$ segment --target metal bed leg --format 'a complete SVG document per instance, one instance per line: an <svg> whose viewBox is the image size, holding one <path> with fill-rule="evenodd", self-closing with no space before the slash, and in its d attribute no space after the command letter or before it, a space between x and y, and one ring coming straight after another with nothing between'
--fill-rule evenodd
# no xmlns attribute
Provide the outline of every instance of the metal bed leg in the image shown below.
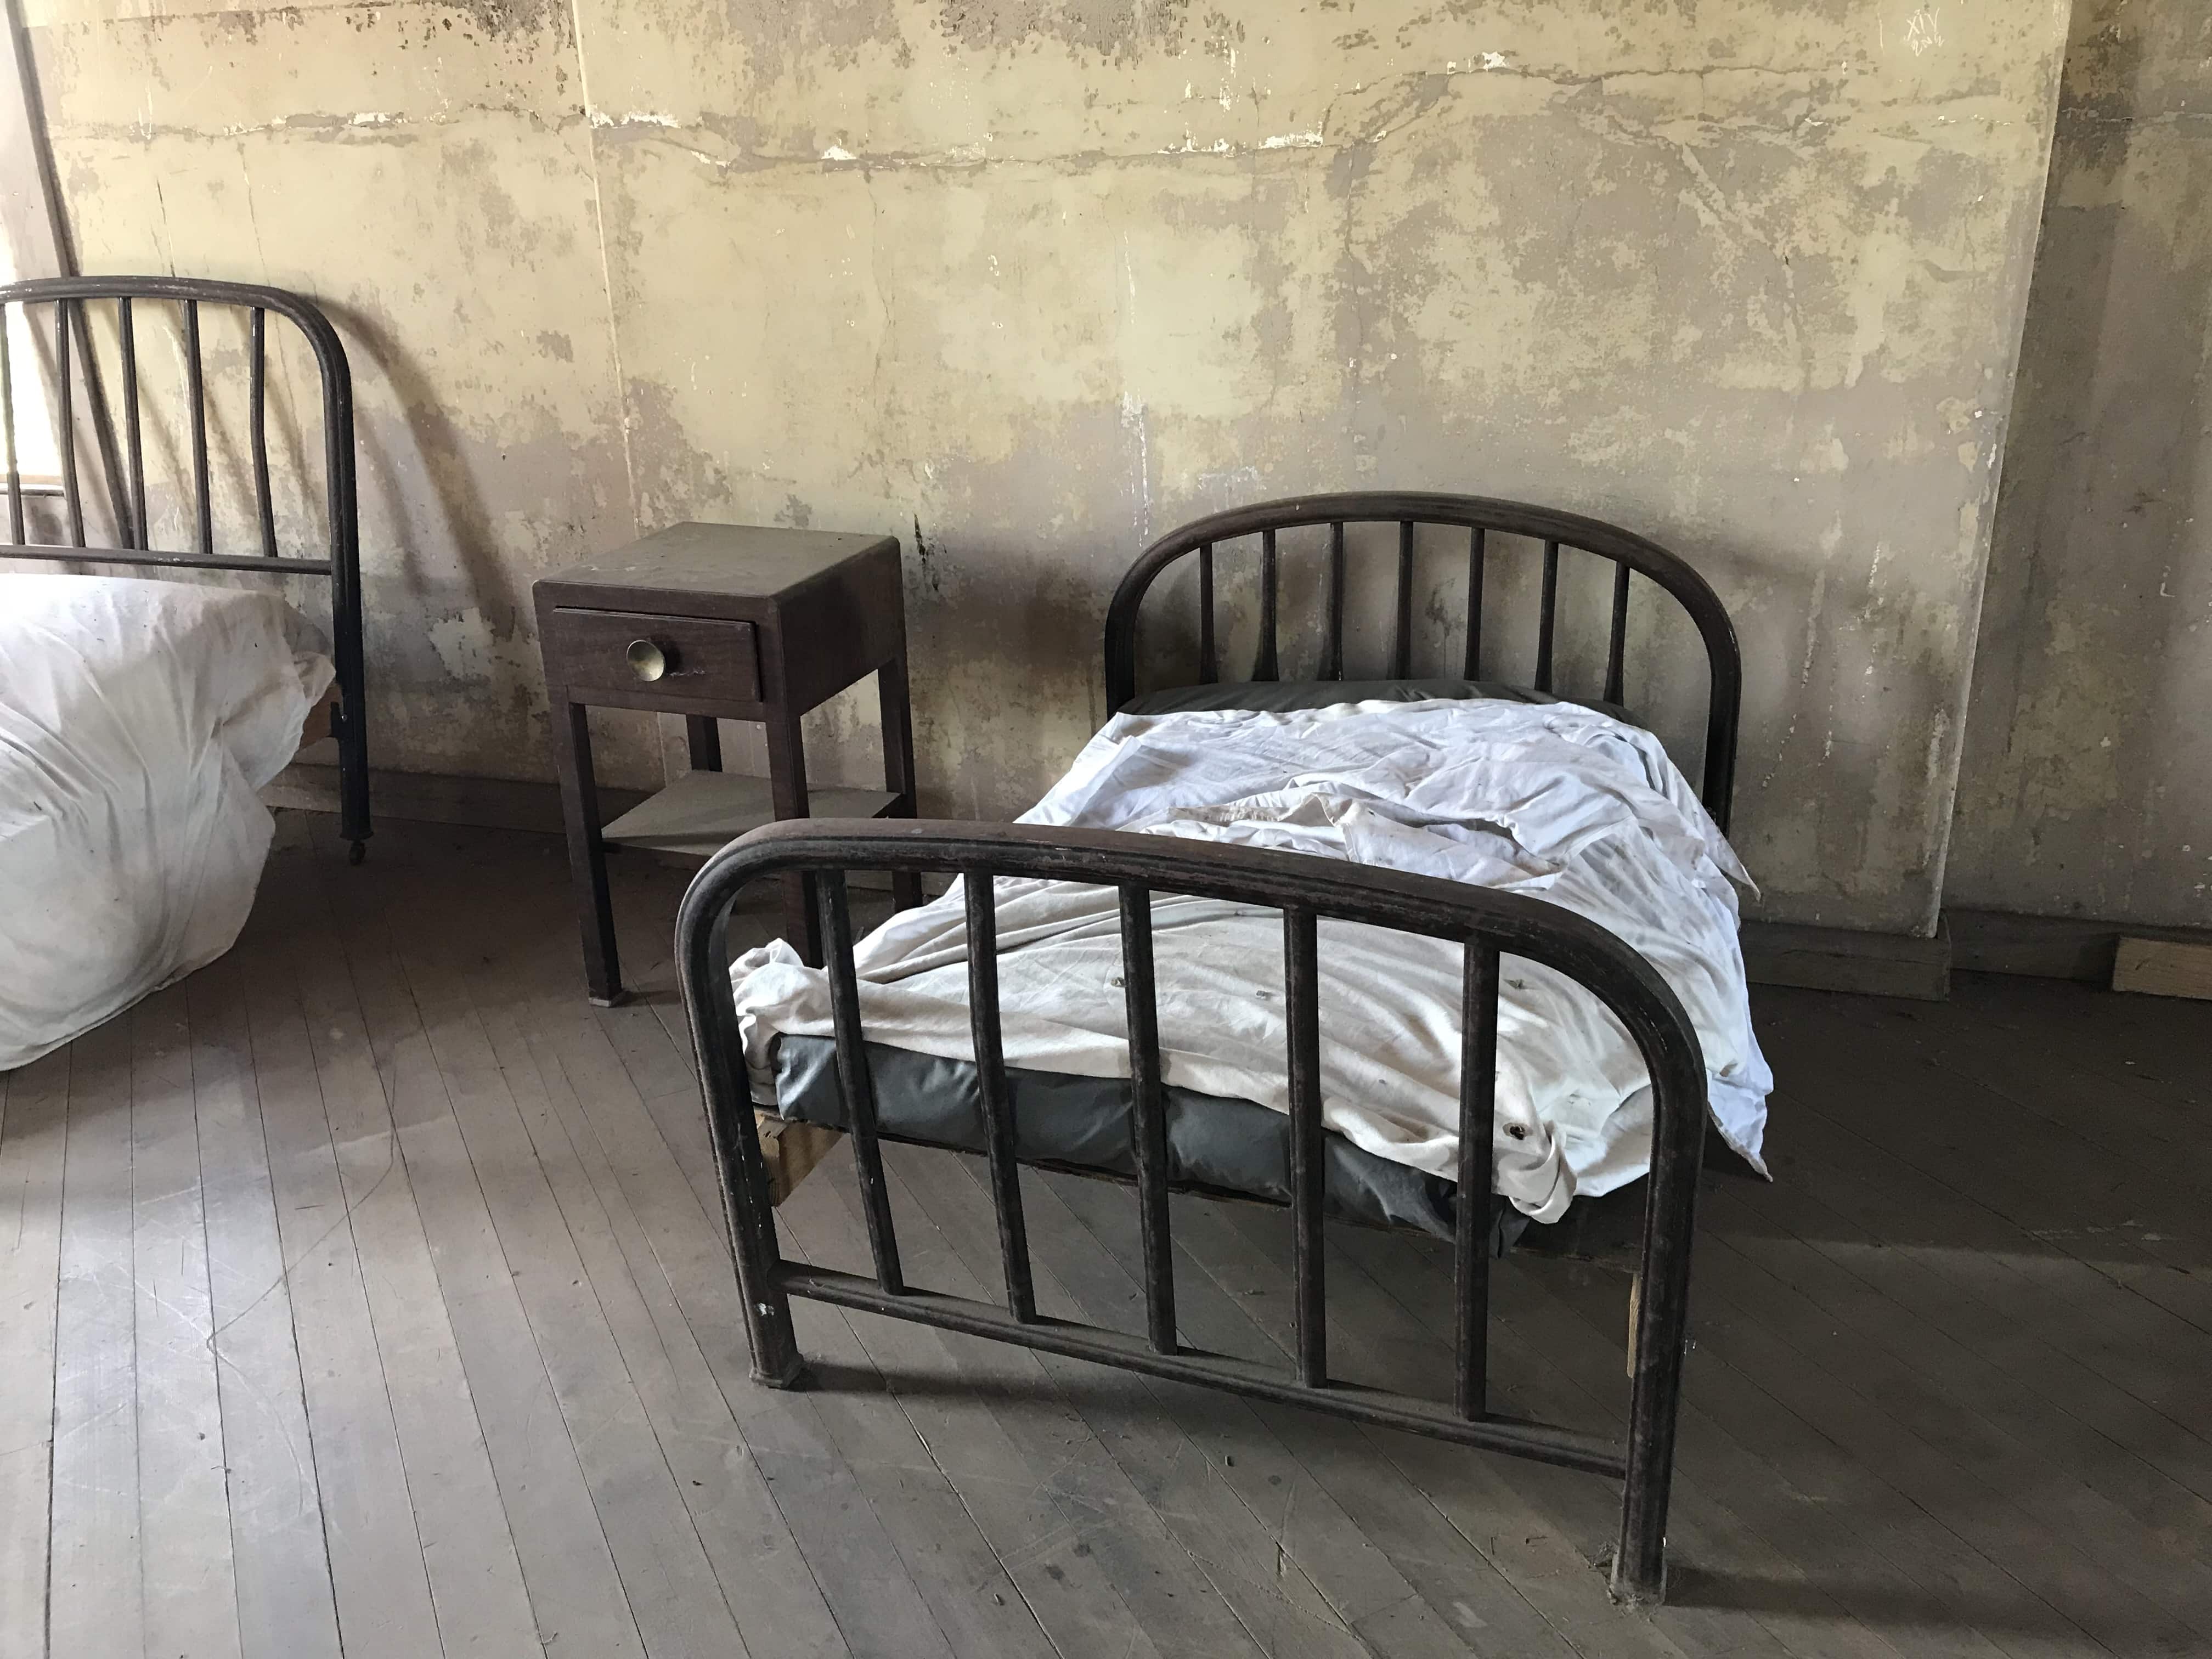
<svg viewBox="0 0 2212 1659"><path fill-rule="evenodd" d="M333 633L339 698L334 714L339 755L341 837L349 842L349 863L358 866L366 857L366 843L372 835L361 618L358 595L348 591L333 595Z"/></svg>
<svg viewBox="0 0 2212 1659"><path fill-rule="evenodd" d="M765 1163L750 1104L741 1099L730 1109L715 1101L710 1119L717 1144L726 1214L750 1351L752 1381L786 1390L805 1385L809 1376L796 1342L788 1295L781 1285L780 1250L777 1244Z"/></svg>
<svg viewBox="0 0 2212 1659"><path fill-rule="evenodd" d="M1646 1208L1630 1358L1632 1377L1620 1535L1611 1567L1610 1589L1614 1599L1631 1605L1657 1605L1665 1598L1665 1530L1670 1497L1683 1368L1687 1345L1687 1307L1695 1207L1705 1133L1705 1109L1698 1106L1663 1115L1657 1127Z"/></svg>
<svg viewBox="0 0 2212 1659"><path fill-rule="evenodd" d="M788 1389L804 1387L810 1377L797 1346L787 1295L778 1282L775 1251L739 1249L737 1269L742 1295L746 1297L746 1315L752 1359L750 1374L753 1381L772 1388Z"/></svg>

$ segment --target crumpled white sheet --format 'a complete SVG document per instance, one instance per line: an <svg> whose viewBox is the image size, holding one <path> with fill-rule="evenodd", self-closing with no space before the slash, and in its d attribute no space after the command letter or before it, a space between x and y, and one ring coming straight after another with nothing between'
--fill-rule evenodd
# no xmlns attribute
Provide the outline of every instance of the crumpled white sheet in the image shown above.
<svg viewBox="0 0 2212 1659"><path fill-rule="evenodd" d="M305 621L276 595L140 578L0 574L0 1071L27 1063L230 948L250 911L274 828L256 793L296 754L305 717L331 680L332 666Z"/></svg>
<svg viewBox="0 0 2212 1659"><path fill-rule="evenodd" d="M1604 925L1649 959L1683 1001L1704 1048L1713 1118L1727 1142L1759 1167L1770 1074L1751 1030L1734 883L1750 879L1655 737L1580 705L1443 700L1413 704L1369 702L1290 714L1224 711L1115 718L1023 822L1152 832L1280 848L1536 895ZM1627 1035L1593 997L1553 970L1508 957L1501 999L1494 1188L1537 1219L1555 1219L1575 1194L1610 1191L1648 1170L1651 1122L1649 1078ZM1319 929L1324 1121L1366 1151L1449 1179L1456 1174L1461 947L1385 930L1324 921ZM1288 1110L1280 914L1163 894L1154 902L1158 1000L1166 1081ZM1128 1075L1115 894L1079 884L1001 880L997 892L1006 1060L1015 1066L1102 1078ZM970 1059L963 900L958 888L931 904L896 916L856 947L855 961L868 1038L945 1058ZM757 1097L773 1100L771 1042L775 1033L830 1034L827 981L778 939L733 963L732 983Z"/></svg>

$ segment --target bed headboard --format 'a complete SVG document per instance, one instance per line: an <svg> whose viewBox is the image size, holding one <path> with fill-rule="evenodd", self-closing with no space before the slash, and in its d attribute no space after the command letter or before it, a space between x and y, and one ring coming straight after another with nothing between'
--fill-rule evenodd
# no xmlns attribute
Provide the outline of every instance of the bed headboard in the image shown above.
<svg viewBox="0 0 2212 1659"><path fill-rule="evenodd" d="M1541 544L1541 586L1535 657L1534 689L1553 692L1560 550L1572 549L1614 564L1603 696L1607 702L1624 702L1625 657L1632 573L1639 573L1669 593L1688 614L1703 642L1710 670L1701 799L1723 831L1729 827L1742 679L1740 648L1727 611L1708 583L1682 559L1644 538L1600 520L1528 503L1442 493L1352 492L1283 499L1224 511L1188 523L1152 544L1124 575L1109 604L1103 641L1108 708L1119 710L1137 695L1137 623L1145 595L1158 576L1187 556L1196 555L1200 678L1211 684L1224 678L1216 635L1214 550L1223 542L1259 538L1259 641L1249 681L1279 678L1278 532L1309 526L1329 529L1321 678L1343 680L1348 524L1395 524L1398 526L1390 678L1412 678L1416 530L1425 526L1465 530L1468 610L1462 660L1464 678L1479 678L1483 650L1483 595L1493 533Z"/></svg>
<svg viewBox="0 0 2212 1659"><path fill-rule="evenodd" d="M314 301L285 290L245 283L168 276L102 276L35 280L0 286L0 446L4 447L7 524L0 558L329 578L337 704L331 719L340 752L341 833L359 857L369 828L353 404L349 362L337 332ZM294 325L311 349L319 375L326 552L320 556L280 554L268 434L268 319L272 313ZM138 323L156 305L180 325L188 464L190 549L156 548L150 537ZM254 529L250 547L218 547L210 448L208 366L203 347L203 313L219 309L245 315L247 444L250 451ZM17 307L44 362L32 367L50 386L58 479L27 481L20 467L16 378L25 368L14 361L10 311ZM82 448L88 441L112 536L88 538ZM59 540L28 539L26 498L58 500ZM88 307L112 308L114 351L103 354L96 344ZM112 369L119 385L111 393L103 371ZM120 398L120 443L113 404Z"/></svg>

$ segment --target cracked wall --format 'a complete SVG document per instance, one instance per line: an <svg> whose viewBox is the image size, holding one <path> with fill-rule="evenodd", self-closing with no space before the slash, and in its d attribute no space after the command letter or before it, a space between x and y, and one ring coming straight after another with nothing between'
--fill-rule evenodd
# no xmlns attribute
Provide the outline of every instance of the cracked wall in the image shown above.
<svg viewBox="0 0 2212 1659"><path fill-rule="evenodd" d="M635 534L593 197L592 149L569 14L560 7L312 4L266 9L30 0L26 14L69 221L85 270L169 271L274 283L318 296L344 337L355 378L373 760L381 769L550 777L544 699L528 603L533 575ZM615 781L643 782L659 765L649 720L607 720ZM313 380L304 356L286 367Z"/></svg>
<svg viewBox="0 0 2212 1659"><path fill-rule="evenodd" d="M2038 914L2074 914L2154 924L2212 924L2212 15L2197 0L2081 0L2072 31L2006 477L1998 507L1948 893L1953 902Z"/></svg>
<svg viewBox="0 0 2212 1659"><path fill-rule="evenodd" d="M878 0L861 4L579 0L574 11L395 4L124 21L49 0L34 36L72 213L94 267L159 264L281 280L331 295L405 367L381 386L381 557L387 764L542 775L543 715L520 594L541 566L683 516L890 530L906 541L923 784L934 810L1002 816L1033 799L1102 715L1097 629L1113 580L1146 538L1199 512L1272 494L1384 485L1522 495L1600 514L1670 544L1710 574L1737 617L1748 669L1736 836L1776 917L1899 930L1934 921L1990 513L2063 45L2063 1L1717 0L1192 5L1129 0ZM1631 662L1670 727L1695 723L1676 636L1644 624ZM1425 660L1450 651L1462 597L1425 567ZM826 772L865 764L866 743L840 708L815 722Z"/></svg>

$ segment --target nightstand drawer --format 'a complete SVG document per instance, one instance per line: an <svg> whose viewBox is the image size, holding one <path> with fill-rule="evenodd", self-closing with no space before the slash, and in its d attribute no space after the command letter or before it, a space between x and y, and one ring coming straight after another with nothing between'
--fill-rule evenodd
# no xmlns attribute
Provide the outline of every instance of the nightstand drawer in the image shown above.
<svg viewBox="0 0 2212 1659"><path fill-rule="evenodd" d="M558 607L551 610L543 648L550 682L566 685L571 693L606 692L751 704L759 702L760 689L755 628L751 623Z"/></svg>

